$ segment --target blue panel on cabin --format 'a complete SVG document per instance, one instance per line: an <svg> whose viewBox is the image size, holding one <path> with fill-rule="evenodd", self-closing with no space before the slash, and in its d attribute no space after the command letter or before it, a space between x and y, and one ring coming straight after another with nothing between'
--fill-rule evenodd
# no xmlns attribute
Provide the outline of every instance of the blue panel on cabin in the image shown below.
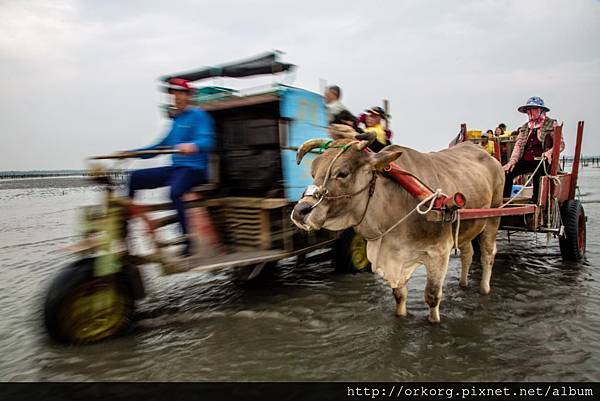
<svg viewBox="0 0 600 401"><path fill-rule="evenodd" d="M296 152L292 150L282 150L282 166L284 175L286 198L296 203L301 198L302 194L307 186L313 183L313 181L310 173L312 160L316 157L316 154L312 153L307 154L300 165L296 165Z"/></svg>
<svg viewBox="0 0 600 401"><path fill-rule="evenodd" d="M325 127L328 125L327 114L323 98L321 95L301 89L295 88L286 88L281 94L281 100L280 113L281 117L297 122L301 122L321 127ZM293 142L297 142L295 137L288 138ZM288 145L293 146L297 146L289 142Z"/></svg>
<svg viewBox="0 0 600 401"><path fill-rule="evenodd" d="M314 138L327 138L327 114L322 96L302 89L288 87L281 93L281 104L280 111L281 117L289 119L287 146L292 147L298 147L307 140ZM296 165L296 152L292 150L282 150L282 166L285 185L286 197L294 202L299 200L305 188L313 182L310 173L310 167L315 154L307 154L300 166Z"/></svg>
<svg viewBox="0 0 600 401"><path fill-rule="evenodd" d="M310 174L310 168L312 161L315 157L315 153L310 153L306 155L300 165L296 165L296 151L292 150L282 150L282 166L285 183L286 198L295 201L299 200L304 189L308 185L312 184L312 178ZM294 138L288 146L298 147L307 140L314 138L328 138L326 128L299 121L290 121L288 131L289 138Z"/></svg>

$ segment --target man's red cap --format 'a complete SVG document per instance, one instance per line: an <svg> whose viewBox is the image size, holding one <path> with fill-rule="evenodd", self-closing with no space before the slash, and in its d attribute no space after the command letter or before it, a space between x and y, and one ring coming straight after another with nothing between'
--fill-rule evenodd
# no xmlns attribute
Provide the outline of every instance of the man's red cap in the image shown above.
<svg viewBox="0 0 600 401"><path fill-rule="evenodd" d="M177 90L182 91L191 91L193 88L189 85L189 81L181 78L171 78L168 82L168 83L165 87L167 91Z"/></svg>

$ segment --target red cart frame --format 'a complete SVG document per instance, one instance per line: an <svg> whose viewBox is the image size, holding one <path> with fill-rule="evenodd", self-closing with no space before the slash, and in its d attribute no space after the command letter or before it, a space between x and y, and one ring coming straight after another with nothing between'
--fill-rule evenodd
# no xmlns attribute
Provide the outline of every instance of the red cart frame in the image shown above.
<svg viewBox="0 0 600 401"><path fill-rule="evenodd" d="M560 238L561 252L565 259L580 260L585 252L585 227L586 219L580 202L575 199L577 186L584 122L579 120L577 127L576 147L571 172L559 171L559 146L554 146L549 173L541 178L539 198L537 204L527 203L518 203L516 199L498 208L474 209L464 209L466 201L463 195L459 193L448 196L441 196L436 199L433 209L427 216L428 221L447 222L451 221L498 217L502 217L500 228L509 231L519 231L551 233ZM425 184L412 174L401 169L398 165L392 163L385 171L414 197L418 200L422 200L434 194ZM562 125L554 128L553 143L560 144L562 137ZM501 161L500 142L501 138L493 138L496 158ZM467 125L462 123L460 137L463 141L467 141Z"/></svg>

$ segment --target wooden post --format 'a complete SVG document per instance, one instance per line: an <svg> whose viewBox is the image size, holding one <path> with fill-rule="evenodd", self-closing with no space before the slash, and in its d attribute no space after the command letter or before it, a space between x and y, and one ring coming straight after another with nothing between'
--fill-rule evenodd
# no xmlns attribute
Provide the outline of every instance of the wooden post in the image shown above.
<svg viewBox="0 0 600 401"><path fill-rule="evenodd" d="M259 213L260 215L260 250L267 250L271 248L271 231L270 210L268 209L261 209Z"/></svg>
<svg viewBox="0 0 600 401"><path fill-rule="evenodd" d="M325 79L321 78L319 80L320 94L323 95L324 95L325 90L327 86L327 81Z"/></svg>
<svg viewBox="0 0 600 401"><path fill-rule="evenodd" d="M570 185L569 198L572 199L575 197L577 184L579 165L581 149L584 124L584 121L579 121L577 131L576 144L571 173L571 180Z"/></svg>
<svg viewBox="0 0 600 401"><path fill-rule="evenodd" d="M562 136L562 125L554 128L553 137L553 141L552 156L550 173L553 177L557 174L559 161L560 147Z"/></svg>
<svg viewBox="0 0 600 401"><path fill-rule="evenodd" d="M462 141L464 142L467 141L467 127L466 123L462 123L461 126L461 132L463 137Z"/></svg>
<svg viewBox="0 0 600 401"><path fill-rule="evenodd" d="M501 156L500 146L499 139L496 137L494 137L489 140L493 140L494 148L494 156L502 165Z"/></svg>
<svg viewBox="0 0 600 401"><path fill-rule="evenodd" d="M385 122L385 127L386 129L390 129L391 123L390 125L389 108L389 101L388 99L384 99L383 102L383 108L386 115Z"/></svg>

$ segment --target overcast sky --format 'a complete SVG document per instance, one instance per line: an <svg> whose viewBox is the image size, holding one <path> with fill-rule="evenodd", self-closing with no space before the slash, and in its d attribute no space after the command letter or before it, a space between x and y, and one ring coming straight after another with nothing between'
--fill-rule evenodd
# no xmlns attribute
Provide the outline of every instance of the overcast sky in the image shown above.
<svg viewBox="0 0 600 401"><path fill-rule="evenodd" d="M600 2L596 0L534 1L321 1L91 1L0 1L0 72L0 170L82 168L84 157L149 144L161 135L168 123L161 115L157 106L165 99L157 90L156 78L164 74L235 60L273 49L285 51L284 60L299 65L293 85L318 92L320 78L343 87L345 104L355 113L386 98L390 101L395 143L426 151L444 148L463 122L474 128L492 128L502 121L512 128L525 120L515 109L531 95L541 96L552 110L549 115L565 122L567 155L573 152L576 121L586 120L585 154L600 154ZM239 87L254 84L253 80L217 82Z"/></svg>

